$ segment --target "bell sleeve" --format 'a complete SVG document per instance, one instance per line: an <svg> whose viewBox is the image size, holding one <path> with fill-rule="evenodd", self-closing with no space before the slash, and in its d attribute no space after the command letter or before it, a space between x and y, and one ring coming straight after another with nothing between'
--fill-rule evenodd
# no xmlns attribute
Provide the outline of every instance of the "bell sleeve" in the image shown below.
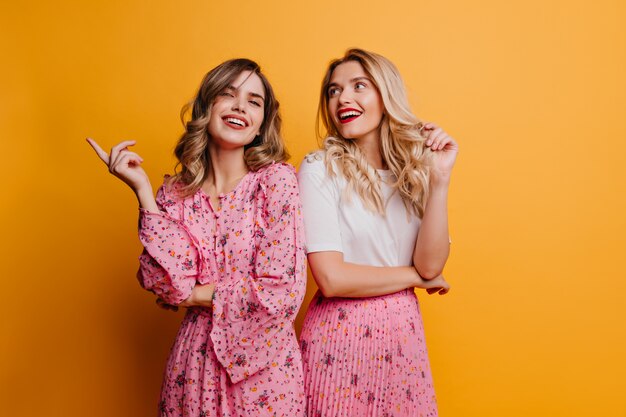
<svg viewBox="0 0 626 417"><path fill-rule="evenodd" d="M201 268L201 257L197 240L191 234L182 221L183 216L182 199L175 197L169 185L165 184L157 191L156 201L160 213L150 212L140 208L139 223L139 239L145 248L139 258L140 266L137 276L139 281L143 288L156 294L169 304L176 305L188 298L191 294Z"/></svg>
<svg viewBox="0 0 626 417"><path fill-rule="evenodd" d="M230 377L232 383L236 383L261 370L270 366L277 355L287 345L285 341L294 336L293 323L306 291L306 273L302 216L297 182L294 168L285 164L273 164L264 171L257 196L258 200L255 229L255 253L251 275L225 285L218 284L215 290L213 305L213 327L211 335L216 355Z"/></svg>

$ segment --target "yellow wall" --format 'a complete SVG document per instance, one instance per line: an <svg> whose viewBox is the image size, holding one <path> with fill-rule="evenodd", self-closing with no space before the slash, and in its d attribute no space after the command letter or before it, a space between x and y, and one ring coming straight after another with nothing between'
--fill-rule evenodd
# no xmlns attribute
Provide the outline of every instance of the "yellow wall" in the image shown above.
<svg viewBox="0 0 626 417"><path fill-rule="evenodd" d="M441 416L625 416L626 289L623 252L626 247L626 28L626 6L622 0L433 1L419 0L356 2L318 0L301 4L285 1L70 1L36 1L0 5L0 122L2 185L2 291L0 339L0 414L8 416L154 416L163 365L181 316L158 309L151 296L140 289L134 277L140 247L136 237L136 204L131 192L107 174L83 139L89 134L108 146L132 137L156 186L173 165L171 150L181 130L177 114L206 71L227 58L246 56L259 61L275 86L283 107L286 136L295 164L315 145L314 120L319 82L328 60L352 45L378 51L396 62L404 76L416 114L444 125L462 144L449 204L454 251L445 272L454 289L448 297L421 297Z"/></svg>

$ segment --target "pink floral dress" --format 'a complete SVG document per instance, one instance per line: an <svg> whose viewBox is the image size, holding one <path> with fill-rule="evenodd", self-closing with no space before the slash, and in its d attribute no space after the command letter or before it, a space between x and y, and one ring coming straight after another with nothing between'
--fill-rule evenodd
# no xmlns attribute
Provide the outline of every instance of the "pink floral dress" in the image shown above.
<svg viewBox="0 0 626 417"><path fill-rule="evenodd" d="M290 165L276 163L247 174L233 191L219 196L219 207L213 207L208 196L202 190L184 199L177 197L176 189L165 184L158 190L157 201L161 213L140 210L139 237L145 249L140 258L139 280L144 288L153 292L170 304L177 304L188 298L195 284L216 283L212 309L197 307L188 309L173 346L166 366L159 407L159 416L301 416L304 412L302 362L293 324L306 289L306 274L302 219L295 170Z"/></svg>

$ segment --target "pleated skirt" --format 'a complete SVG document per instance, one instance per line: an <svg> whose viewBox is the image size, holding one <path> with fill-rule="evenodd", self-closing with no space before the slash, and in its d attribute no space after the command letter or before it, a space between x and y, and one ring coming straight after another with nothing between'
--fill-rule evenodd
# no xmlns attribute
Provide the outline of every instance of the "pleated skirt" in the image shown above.
<svg viewBox="0 0 626 417"><path fill-rule="evenodd" d="M304 365L307 416L312 417L375 417L405 416L434 417L438 415L422 320L417 298L411 289L388 295L368 298L325 298L319 291L310 304L303 326L300 341Z"/></svg>

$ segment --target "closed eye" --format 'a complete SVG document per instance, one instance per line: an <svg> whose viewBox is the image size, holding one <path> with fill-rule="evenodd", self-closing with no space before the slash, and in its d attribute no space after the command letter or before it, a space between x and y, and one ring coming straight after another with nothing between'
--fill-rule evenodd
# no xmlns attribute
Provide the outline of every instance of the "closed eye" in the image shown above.
<svg viewBox="0 0 626 417"><path fill-rule="evenodd" d="M261 107L261 103L257 102L259 101L254 100L250 100L249 103L257 107Z"/></svg>

